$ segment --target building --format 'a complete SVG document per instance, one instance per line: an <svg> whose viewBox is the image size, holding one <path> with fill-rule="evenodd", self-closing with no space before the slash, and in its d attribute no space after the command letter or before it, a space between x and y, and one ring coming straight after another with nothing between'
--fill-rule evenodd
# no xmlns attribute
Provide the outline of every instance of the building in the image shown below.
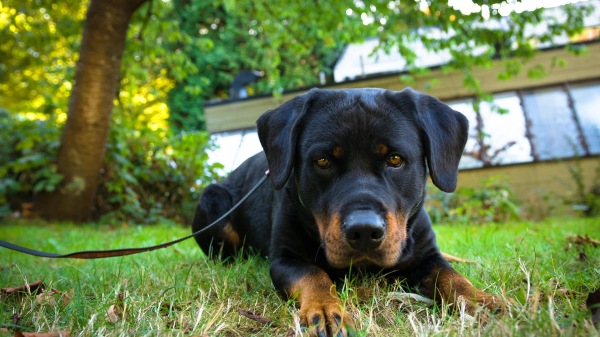
<svg viewBox="0 0 600 337"><path fill-rule="evenodd" d="M565 50L564 46L541 46L541 51L530 64L543 64L547 70L547 76L536 80L529 78L525 71L509 81L498 81L498 74L504 68L500 60L492 68L476 70L475 76L479 79L483 90L494 93L494 104L507 112L501 115L491 110L490 104L482 103L478 112L473 109L473 95L463 87L461 72L443 74L438 66L447 63L449 55L442 53L434 54L422 49L419 54L423 66L431 67L432 71L429 75L417 79L414 88L439 98L468 117L470 124L470 138L460 165L459 186L477 186L483 178L501 174L509 176L513 187L520 198L525 199L537 190L565 193L572 188L567 167L563 162L581 155L585 182L591 185L596 169L600 164L600 42L598 38L600 23L600 14L586 20L587 29L577 42L564 37L561 43L580 42L587 46L590 52L583 56L576 56ZM221 148L210 156L214 160L223 163L226 171L230 171L252 155L262 150L255 129L255 121L261 114L310 89L288 91L278 98L269 96L251 97L241 100L228 100L206 104L205 109L208 131L215 135L215 140ZM319 87L333 89L371 87L400 90L407 86L399 80L406 64L398 53L369 56L378 40L372 39L360 45L348 46L335 67L334 82ZM439 84L430 88L428 84L433 77L441 80ZM481 131L487 135L481 144L477 136ZM558 58L567 62L564 67L555 64Z"/></svg>

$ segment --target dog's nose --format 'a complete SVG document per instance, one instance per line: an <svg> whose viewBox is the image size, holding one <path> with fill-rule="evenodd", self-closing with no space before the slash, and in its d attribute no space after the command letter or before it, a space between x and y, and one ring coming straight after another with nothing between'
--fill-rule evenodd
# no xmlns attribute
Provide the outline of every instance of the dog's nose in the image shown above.
<svg viewBox="0 0 600 337"><path fill-rule="evenodd" d="M384 220L374 211L361 210L352 212L344 221L344 234L346 239L353 249L364 251L364 252L375 249L380 246L385 235Z"/></svg>

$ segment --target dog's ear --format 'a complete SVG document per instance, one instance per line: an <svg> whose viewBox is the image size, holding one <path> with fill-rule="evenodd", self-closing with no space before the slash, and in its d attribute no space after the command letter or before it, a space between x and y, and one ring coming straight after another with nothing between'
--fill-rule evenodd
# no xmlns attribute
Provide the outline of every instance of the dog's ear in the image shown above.
<svg viewBox="0 0 600 337"><path fill-rule="evenodd" d="M273 188L277 190L282 188L287 181L291 173L294 163L296 144L298 136L300 122L308 109L312 101L319 89L313 89L307 93L297 96L278 107L272 110L267 111L259 117L256 123L258 136L268 161L272 184Z"/></svg>
<svg viewBox="0 0 600 337"><path fill-rule="evenodd" d="M457 185L458 165L468 138L469 123L466 117L434 97L407 88L399 92L391 93L392 99L400 109L407 112L411 111L415 113L417 122L420 128L424 145L430 175L433 182L440 190L450 193L454 191Z"/></svg>

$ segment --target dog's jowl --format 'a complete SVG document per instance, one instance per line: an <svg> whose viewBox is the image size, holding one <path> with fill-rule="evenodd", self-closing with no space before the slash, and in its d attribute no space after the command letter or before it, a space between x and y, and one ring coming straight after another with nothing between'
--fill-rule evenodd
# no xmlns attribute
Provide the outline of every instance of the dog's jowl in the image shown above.
<svg viewBox="0 0 600 337"><path fill-rule="evenodd" d="M193 224L193 231L201 229L223 214L243 197L269 169L272 178L226 219L206 233L195 238L206 254L234 255L244 244L269 257L272 282L283 297L295 299L300 307L299 318L312 336L339 336L352 334L352 320L342 307L333 282L343 278L351 267L365 273L383 272L387 277L405 279L407 284L435 300L458 305L463 301L471 314L480 305L494 310L502 305L500 299L476 289L466 278L455 271L442 257L424 204L428 172L435 185L443 191L452 192L456 189L458 164L467 139L468 123L465 117L433 97L408 89L398 92L376 89L323 90L313 89L262 115L257 122L258 134L264 151L249 159L221 182L207 187L200 198Z"/></svg>

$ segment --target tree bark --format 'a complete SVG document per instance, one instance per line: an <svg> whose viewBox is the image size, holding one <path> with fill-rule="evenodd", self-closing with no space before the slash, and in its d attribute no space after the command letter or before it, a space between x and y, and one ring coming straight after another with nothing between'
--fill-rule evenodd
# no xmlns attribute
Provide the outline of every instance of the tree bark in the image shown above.
<svg viewBox="0 0 600 337"><path fill-rule="evenodd" d="M129 21L136 9L147 0L92 0L88 9L86 21L84 25L82 39L73 87L70 97L67 120L61 136L61 144L57 158L57 171L64 176L60 185L54 192L39 194L35 204L37 213L47 219L66 220L78 222L87 220L91 213L101 167L103 163L106 144L109 131L114 99L118 85L122 55L124 50Z"/></svg>

